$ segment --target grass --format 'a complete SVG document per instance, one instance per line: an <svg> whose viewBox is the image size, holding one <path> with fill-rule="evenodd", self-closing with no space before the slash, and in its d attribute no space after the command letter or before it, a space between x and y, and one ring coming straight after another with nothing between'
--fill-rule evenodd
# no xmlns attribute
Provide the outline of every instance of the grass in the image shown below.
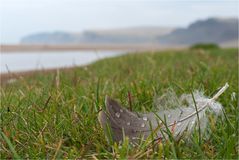
<svg viewBox="0 0 239 160"><path fill-rule="evenodd" d="M1 159L20 158L47 158L51 159L68 158L91 158L96 159L133 158L145 158L162 159L181 158L198 159L202 158L225 159L234 159L238 158L238 121L239 117L238 104L238 49L217 49L201 50L168 51L127 55L119 57L102 60L85 67L81 67L70 70L53 73L44 74L38 73L32 77L22 78L15 82L1 87L1 105L0 109L1 123L0 145ZM209 117L209 124L206 132L201 136L199 145L198 131L196 131L190 136L183 138L178 141L171 139L165 141L159 142L153 147L149 144L143 143L138 146L134 147L128 144L127 136L121 147L116 144L109 145L101 128L97 119L98 111L104 107L104 98L107 95L119 100L125 106L131 106L134 111L156 111L153 102L153 96L161 94L170 87L179 95L183 93L189 93L196 89L203 90L207 96L211 96L217 91L218 87L223 86L227 81L230 85L229 89L219 98L225 109L225 118L220 117L216 120L213 116ZM129 92L132 97L132 101L128 102L128 97ZM236 99L232 96L236 92Z"/></svg>

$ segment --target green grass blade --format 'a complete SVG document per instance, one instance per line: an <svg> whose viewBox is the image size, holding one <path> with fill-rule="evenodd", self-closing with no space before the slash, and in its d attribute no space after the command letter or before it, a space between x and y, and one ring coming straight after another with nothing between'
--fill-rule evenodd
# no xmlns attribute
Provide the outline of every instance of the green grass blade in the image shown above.
<svg viewBox="0 0 239 160"><path fill-rule="evenodd" d="M15 150L13 145L7 136L1 131L0 132L1 132L1 136L5 141L8 145L9 148L13 154L14 158L17 159L22 159L20 157Z"/></svg>

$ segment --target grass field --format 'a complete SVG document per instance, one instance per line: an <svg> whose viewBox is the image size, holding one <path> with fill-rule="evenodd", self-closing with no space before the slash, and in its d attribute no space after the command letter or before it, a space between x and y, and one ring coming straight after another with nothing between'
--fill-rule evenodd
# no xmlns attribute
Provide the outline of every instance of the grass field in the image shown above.
<svg viewBox="0 0 239 160"><path fill-rule="evenodd" d="M107 59L99 61L91 65L54 73L43 74L39 73L33 76L26 78L22 78L15 82L1 87L1 105L0 109L1 117L1 133L0 137L1 145L0 149L1 155L1 159L18 158L47 158L51 159L66 158L84 158L103 159L126 158L131 159L142 158L147 159L178 158L199 159L203 158L226 159L237 159L239 147L238 140L238 122L239 118L238 101L238 49L212 49L206 50L164 51L160 52L125 55L121 57ZM203 90L205 95L212 96L219 87L223 86L227 81L230 85L229 89L217 100L223 104L225 111L225 118L220 117L216 120L210 115L210 122L206 132L200 140L202 144L199 144L198 133L196 130L193 134L178 141L170 140L160 142L154 147L144 144L135 147L129 146L126 139L122 146L108 144L97 118L99 110L104 107L104 99L106 95L119 100L123 105L128 106L128 93L132 94L132 107L134 111L138 111L145 112L155 110L153 103L153 96L160 95L170 87L179 95L183 93L189 93L196 89ZM233 98L233 92L236 93L236 98Z"/></svg>

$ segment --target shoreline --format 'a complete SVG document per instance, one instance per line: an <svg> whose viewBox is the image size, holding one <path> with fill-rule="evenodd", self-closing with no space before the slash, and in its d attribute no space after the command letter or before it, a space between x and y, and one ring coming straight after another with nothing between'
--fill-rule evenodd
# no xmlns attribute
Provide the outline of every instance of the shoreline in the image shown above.
<svg viewBox="0 0 239 160"><path fill-rule="evenodd" d="M170 49L184 49L188 47L189 46L181 45L170 45L150 44L86 44L58 45L29 45L23 44L3 45L4 44L0 45L0 51L6 53L19 53L23 52L27 53L32 52L44 52L55 51L59 52L70 51L107 51L105 50L112 51L118 51L125 50L134 52L137 51L160 51Z"/></svg>
<svg viewBox="0 0 239 160"><path fill-rule="evenodd" d="M87 65L69 66L69 67L49 68L23 71L12 72L8 72L0 73L0 84L3 85L8 83L12 83L10 81L11 79L16 80L22 77L24 77L33 76L34 74L43 73L45 74L55 72L58 70L66 71L67 70L71 70L77 67L83 67L88 65L90 64L85 64ZM57 46L60 48L55 48L55 46L51 46L50 48L45 48L42 50L41 46L22 46L17 45L13 46L11 45L7 46L3 46L5 47L3 50L2 45L0 45L1 46L0 50L5 52L0 54L0 55L3 54L20 53L19 54L23 53L27 53L32 54L30 53L34 51L37 52L42 52L42 53L50 51L54 52L75 51L91 51L93 50L89 48L89 49L84 50L77 48L70 48L74 50L67 50L70 49L65 46ZM137 50L135 49L127 50L127 53L130 53L139 54L146 51L152 52L172 50L176 51L177 50L183 50L187 48L185 47L173 47L175 48L171 48L149 49L145 49L147 48L142 49L142 48ZM118 50L111 50L114 51L119 51L124 49L122 48L118 48ZM102 48L102 50L109 50L109 48ZM61 49L59 50L54 50L56 49ZM67 47L71 47L73 46L69 46Z"/></svg>

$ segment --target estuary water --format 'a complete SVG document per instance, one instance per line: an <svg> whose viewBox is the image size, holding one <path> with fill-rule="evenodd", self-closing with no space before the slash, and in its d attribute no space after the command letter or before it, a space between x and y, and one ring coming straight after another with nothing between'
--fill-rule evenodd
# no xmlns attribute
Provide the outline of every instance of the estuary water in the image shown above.
<svg viewBox="0 0 239 160"><path fill-rule="evenodd" d="M15 72L19 72L37 70L46 69L61 68L77 66L81 66L89 64L101 59L118 56L122 55L126 53L126 51L72 51L59 51L54 52L50 51L52 52L21 52L5 53L3 51L0 55L1 63L1 68L0 73Z"/></svg>

